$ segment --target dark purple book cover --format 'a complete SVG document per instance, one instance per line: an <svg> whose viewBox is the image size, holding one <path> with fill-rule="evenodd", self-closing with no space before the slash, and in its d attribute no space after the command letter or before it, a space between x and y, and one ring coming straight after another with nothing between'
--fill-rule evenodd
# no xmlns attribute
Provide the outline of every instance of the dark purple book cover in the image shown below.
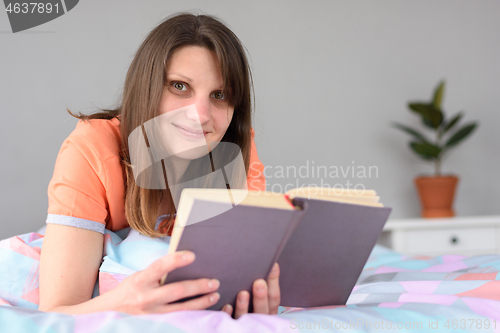
<svg viewBox="0 0 500 333"><path fill-rule="evenodd" d="M206 213L223 211L227 204L200 200L195 200L189 217L178 246L177 251L190 250L196 254L196 259L193 264L176 270L168 274L166 283L174 282L188 279L207 278L216 278L220 280L219 292L221 296L217 304L208 309L219 310L226 304L231 304L234 308L237 293L242 290L248 290L251 294L251 286L256 279L267 277L273 265L299 221L302 211L238 205L216 216L191 225L189 220L198 221L200 212Z"/></svg>
<svg viewBox="0 0 500 333"><path fill-rule="evenodd" d="M282 252L278 261L281 271L280 276L281 306L307 307L345 304L390 214L391 208L383 207L373 207L319 200L296 198L293 203L304 205L304 213L300 222Z"/></svg>

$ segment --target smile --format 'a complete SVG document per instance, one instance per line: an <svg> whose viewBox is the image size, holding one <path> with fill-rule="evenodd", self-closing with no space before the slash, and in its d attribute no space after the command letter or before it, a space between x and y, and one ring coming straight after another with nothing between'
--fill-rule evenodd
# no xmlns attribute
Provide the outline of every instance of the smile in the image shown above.
<svg viewBox="0 0 500 333"><path fill-rule="evenodd" d="M205 135L209 133L201 130L197 130L190 128L182 126L177 125L175 124L171 124L175 127L176 127L181 134L189 138L200 139L205 137Z"/></svg>

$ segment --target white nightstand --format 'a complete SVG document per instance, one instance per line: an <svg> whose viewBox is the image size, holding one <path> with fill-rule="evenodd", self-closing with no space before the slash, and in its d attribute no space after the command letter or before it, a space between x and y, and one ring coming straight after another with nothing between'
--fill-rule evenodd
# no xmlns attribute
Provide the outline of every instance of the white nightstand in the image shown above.
<svg viewBox="0 0 500 333"><path fill-rule="evenodd" d="M386 224L380 237L378 243L391 248L397 252L414 255L414 254L429 255L433 256L447 254L477 255L484 254L500 254L500 216L480 216L476 217L462 217L427 219L419 218L411 219L389 220Z"/></svg>

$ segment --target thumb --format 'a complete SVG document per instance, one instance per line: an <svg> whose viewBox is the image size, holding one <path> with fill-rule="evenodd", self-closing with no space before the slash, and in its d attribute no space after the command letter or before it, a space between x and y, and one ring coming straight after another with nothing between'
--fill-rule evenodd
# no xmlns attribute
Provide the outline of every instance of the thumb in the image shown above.
<svg viewBox="0 0 500 333"><path fill-rule="evenodd" d="M143 271L148 277L148 282L151 284L158 285L163 276L168 273L174 270L188 265L192 263L195 259L195 254L190 251L180 251L172 254L168 254L154 262L148 267Z"/></svg>

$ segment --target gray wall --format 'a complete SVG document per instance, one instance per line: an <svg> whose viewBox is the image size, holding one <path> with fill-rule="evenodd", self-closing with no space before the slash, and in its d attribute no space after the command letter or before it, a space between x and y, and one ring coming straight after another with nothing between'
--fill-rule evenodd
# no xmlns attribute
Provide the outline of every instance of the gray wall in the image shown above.
<svg viewBox="0 0 500 333"><path fill-rule="evenodd" d="M419 216L419 205L412 181L415 175L432 172L432 167L413 156L407 148L408 138L390 127L392 120L418 126L419 120L406 109L409 100L429 99L438 80L445 79L448 84L443 107L451 113L466 109L466 119L480 121L480 129L444 161L444 171L459 174L461 178L456 204L458 215L483 215L500 214L499 154L500 96L500 1L395 1L213 1L107 1L83 0L70 12L55 20L22 33L11 34L5 11L0 12L0 193L0 239L17 234L36 230L45 223L47 204L47 189L59 147L77 123L64 110L87 112L113 106L119 98L126 71L135 52L144 37L162 18L181 10L196 10L218 16L225 21L242 40L249 52L255 86L256 106L254 125L259 155L267 168L269 189L279 190L296 182L292 174L279 174L279 167L303 167L298 186L310 184L346 185L346 181L378 190L385 204L394 207L392 218ZM312 176L312 165L332 168L373 167L371 178ZM309 164L309 175L304 173Z"/></svg>

